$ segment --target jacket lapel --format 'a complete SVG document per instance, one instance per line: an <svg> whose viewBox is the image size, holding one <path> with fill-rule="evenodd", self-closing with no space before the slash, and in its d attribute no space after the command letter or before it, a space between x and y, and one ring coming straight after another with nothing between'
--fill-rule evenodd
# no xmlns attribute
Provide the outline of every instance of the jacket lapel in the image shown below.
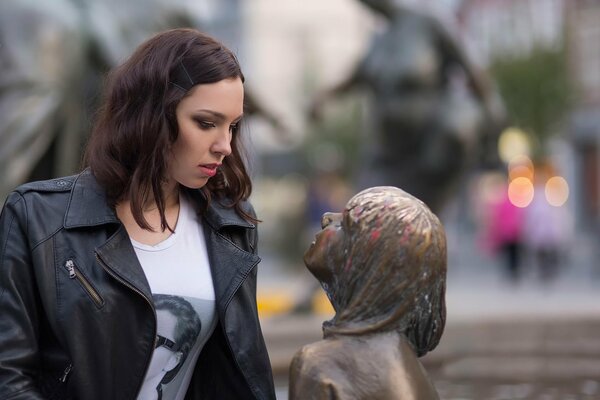
<svg viewBox="0 0 600 400"><path fill-rule="evenodd" d="M258 256L252 253L242 250L221 234L217 232L208 224L203 224L205 237L215 292L217 306L220 317L224 318L226 310L234 294L260 260Z"/></svg>
<svg viewBox="0 0 600 400"><path fill-rule="evenodd" d="M245 238L247 229L256 229L255 225L245 220L232 208L222 205L217 199L212 199L202 214L202 222L213 281L218 311L220 316L224 318L226 310L234 294L254 268L260 262L260 257L237 246L229 235L241 235ZM193 191L191 195L194 202L200 205L206 205L206 200L200 191Z"/></svg>
<svg viewBox="0 0 600 400"><path fill-rule="evenodd" d="M153 305L151 290L148 282L134 250L128 235L123 225L120 225L117 231L102 245L97 248L96 252L101 261L112 273L114 277L134 290L145 296L148 301Z"/></svg>
<svg viewBox="0 0 600 400"><path fill-rule="evenodd" d="M116 229L115 233L103 244L96 248L96 252L101 262L115 278L144 296L152 304L150 287L125 229L117 217L113 209L108 205L104 190L97 182L90 170L86 169L75 178L67 211L65 216L64 225L66 229L71 229L109 224L113 225Z"/></svg>

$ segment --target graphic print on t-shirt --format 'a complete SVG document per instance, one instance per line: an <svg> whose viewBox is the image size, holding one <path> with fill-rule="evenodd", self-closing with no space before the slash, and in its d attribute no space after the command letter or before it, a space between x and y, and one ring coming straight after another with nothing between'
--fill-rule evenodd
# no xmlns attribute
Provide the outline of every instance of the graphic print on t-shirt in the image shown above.
<svg viewBox="0 0 600 400"><path fill-rule="evenodd" d="M216 310L215 295L207 250L201 221L189 200L186 196L180 196L180 211L174 232L164 241L153 245L144 244L131 239L132 244L152 292L156 309L157 325L156 347L140 390L136 400L184 400L200 353L217 325L218 316Z"/></svg>
<svg viewBox="0 0 600 400"><path fill-rule="evenodd" d="M149 399L169 399L176 398L185 375L193 373L189 367L190 361L196 358L199 348L198 344L202 326L201 315L205 314L205 308L213 306L214 302L195 298L160 294L153 294L157 318L157 336L156 345L146 377L146 382L138 398Z"/></svg>

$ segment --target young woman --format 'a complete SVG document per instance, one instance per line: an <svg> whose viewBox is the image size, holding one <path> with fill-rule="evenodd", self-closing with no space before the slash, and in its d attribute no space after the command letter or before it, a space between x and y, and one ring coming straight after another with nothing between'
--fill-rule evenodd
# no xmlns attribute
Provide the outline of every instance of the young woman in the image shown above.
<svg viewBox="0 0 600 400"><path fill-rule="evenodd" d="M193 29L177 29L158 34L138 47L132 56L109 75L105 98L86 150L86 169L76 176L26 184L16 189L7 199L0 218L0 399L7 399L275 399L272 374L256 310L256 216L248 201L252 185L243 162L239 128L243 116L244 78L235 56L219 42Z"/></svg>

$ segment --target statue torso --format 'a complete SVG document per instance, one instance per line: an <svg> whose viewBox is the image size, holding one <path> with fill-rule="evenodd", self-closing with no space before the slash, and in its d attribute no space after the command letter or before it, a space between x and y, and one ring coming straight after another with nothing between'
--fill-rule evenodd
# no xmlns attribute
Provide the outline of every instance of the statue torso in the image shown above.
<svg viewBox="0 0 600 400"><path fill-rule="evenodd" d="M290 399L334 399L357 400L375 399L382 400L435 400L439 398L425 371L406 340L394 332L363 337L341 337L328 339L305 346L294 358L290 370Z"/></svg>

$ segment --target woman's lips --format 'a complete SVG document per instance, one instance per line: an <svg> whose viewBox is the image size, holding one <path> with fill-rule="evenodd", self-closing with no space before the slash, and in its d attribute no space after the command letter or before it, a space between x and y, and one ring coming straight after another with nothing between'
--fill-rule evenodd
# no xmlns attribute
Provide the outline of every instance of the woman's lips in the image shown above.
<svg viewBox="0 0 600 400"><path fill-rule="evenodd" d="M199 167L203 174L209 177L212 177L216 175L218 167L222 164L218 164L216 163L214 164L207 164L199 165Z"/></svg>

